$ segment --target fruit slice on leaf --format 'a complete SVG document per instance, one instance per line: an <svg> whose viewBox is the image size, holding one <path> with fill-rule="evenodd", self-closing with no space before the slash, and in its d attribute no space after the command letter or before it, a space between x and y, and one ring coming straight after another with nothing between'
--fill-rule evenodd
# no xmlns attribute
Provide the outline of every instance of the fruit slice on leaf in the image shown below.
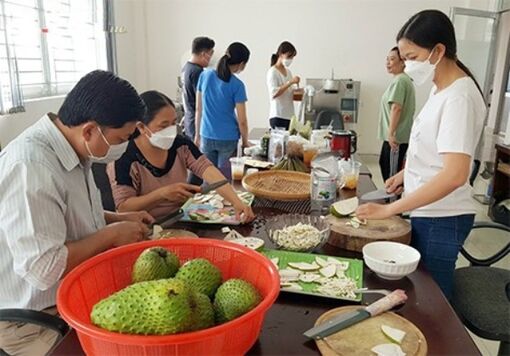
<svg viewBox="0 0 510 356"><path fill-rule="evenodd" d="M315 259L315 262L321 267L325 267L329 264L331 264L325 259L317 256Z"/></svg>
<svg viewBox="0 0 510 356"><path fill-rule="evenodd" d="M370 350L379 356L405 356L406 354L404 353L399 345L391 343L387 344L381 344L374 347Z"/></svg>
<svg viewBox="0 0 510 356"><path fill-rule="evenodd" d="M319 274L315 273L304 273L299 276L299 279L301 282L308 283L314 282L321 278L321 277Z"/></svg>
<svg viewBox="0 0 510 356"><path fill-rule="evenodd" d="M336 271L336 265L332 264L325 267L324 267L319 271L324 277L329 278L333 277L335 275Z"/></svg>
<svg viewBox="0 0 510 356"><path fill-rule="evenodd" d="M357 197L355 197L348 199L339 201L331 205L330 211L332 215L333 215L337 217L343 217L348 216L356 211L357 208L359 204L359 201Z"/></svg>
<svg viewBox="0 0 510 356"><path fill-rule="evenodd" d="M303 271L313 271L317 270L321 268L317 263L313 262L314 263L296 262L289 262L288 265L289 267Z"/></svg>
<svg viewBox="0 0 510 356"><path fill-rule="evenodd" d="M406 334L404 331L385 325L381 325L381 330L388 339L393 342L399 344L401 344Z"/></svg>
<svg viewBox="0 0 510 356"><path fill-rule="evenodd" d="M252 237L249 237L245 238L240 238L232 240L229 241L235 243L236 243L254 250L261 250L264 245L264 241L261 239Z"/></svg>

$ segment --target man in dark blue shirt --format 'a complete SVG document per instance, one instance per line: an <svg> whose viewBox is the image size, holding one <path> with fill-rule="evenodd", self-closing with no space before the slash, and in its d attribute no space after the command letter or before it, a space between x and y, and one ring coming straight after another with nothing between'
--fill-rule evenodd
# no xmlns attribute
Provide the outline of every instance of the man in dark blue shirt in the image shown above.
<svg viewBox="0 0 510 356"><path fill-rule="evenodd" d="M195 138L195 125L196 91L198 80L204 68L208 66L214 53L215 42L211 39L207 37L196 37L192 43L192 54L190 60L186 62L182 70L183 92L183 99L185 112L184 123L185 134L192 140Z"/></svg>

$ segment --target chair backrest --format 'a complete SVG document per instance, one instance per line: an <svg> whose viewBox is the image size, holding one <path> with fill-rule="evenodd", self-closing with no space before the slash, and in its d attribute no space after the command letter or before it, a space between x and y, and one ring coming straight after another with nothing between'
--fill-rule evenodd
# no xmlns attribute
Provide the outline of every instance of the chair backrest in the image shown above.
<svg viewBox="0 0 510 356"><path fill-rule="evenodd" d="M321 129L321 127L332 125L333 130L344 130L344 123L341 115L339 112L331 110L321 110L318 114L315 120L314 129Z"/></svg>
<svg viewBox="0 0 510 356"><path fill-rule="evenodd" d="M113 198L112 191L109 179L106 172L106 165L99 163L94 163L92 166L92 170L95 182L97 186L101 193L102 204L104 209L110 211L115 211L115 206Z"/></svg>

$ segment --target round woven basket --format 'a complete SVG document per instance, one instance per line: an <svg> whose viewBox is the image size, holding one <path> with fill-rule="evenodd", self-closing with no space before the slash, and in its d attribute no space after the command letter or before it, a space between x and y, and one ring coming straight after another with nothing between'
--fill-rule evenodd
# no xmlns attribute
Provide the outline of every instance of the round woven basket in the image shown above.
<svg viewBox="0 0 510 356"><path fill-rule="evenodd" d="M305 200L310 199L310 175L306 173L289 171L276 170L274 171L263 171L248 175L243 178L242 183L243 187L248 191L261 198L286 201Z"/></svg>

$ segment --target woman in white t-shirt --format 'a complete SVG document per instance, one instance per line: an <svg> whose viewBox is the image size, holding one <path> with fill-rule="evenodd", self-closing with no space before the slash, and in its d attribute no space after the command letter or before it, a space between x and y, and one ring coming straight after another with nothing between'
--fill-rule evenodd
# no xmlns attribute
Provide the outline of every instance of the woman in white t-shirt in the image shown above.
<svg viewBox="0 0 510 356"><path fill-rule="evenodd" d="M271 66L267 73L267 83L270 99L270 112L269 116L271 129L276 127L288 129L290 123L290 119L295 115L294 111L293 94L301 79L297 76L293 76L289 68L297 52L295 48L290 42L284 41L279 46L276 53L271 55Z"/></svg>
<svg viewBox="0 0 510 356"><path fill-rule="evenodd" d="M415 120L412 128L405 169L385 182L387 192L398 192L404 189L404 198L388 205L366 204L359 207L357 213L360 218L381 219L407 211L411 211L412 244L421 254L423 262L448 299L452 297L453 274L458 253L473 225L475 210L471 195L471 188L468 181L476 147L482 131L486 108L481 91L469 70L458 60L454 28L449 18L442 12L435 10L425 10L411 17L398 34L397 41L401 55L406 61L405 71L413 80L416 85L420 85L432 79L434 84L428 100Z"/></svg>

